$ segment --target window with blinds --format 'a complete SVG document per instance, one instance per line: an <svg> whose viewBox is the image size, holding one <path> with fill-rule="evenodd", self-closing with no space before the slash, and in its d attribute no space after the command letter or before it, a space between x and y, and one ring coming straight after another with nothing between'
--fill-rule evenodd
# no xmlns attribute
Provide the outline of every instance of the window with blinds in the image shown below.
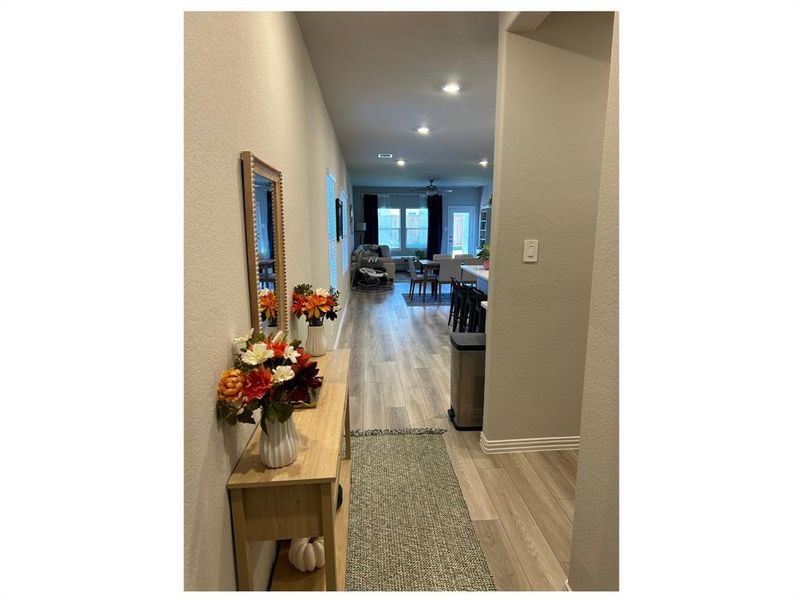
<svg viewBox="0 0 800 600"><path fill-rule="evenodd" d="M327 176L327 194L328 216L329 265L330 279L330 285L335 288L338 288L337 266L336 237L336 221L335 198L335 178L333 174L329 172Z"/></svg>
<svg viewBox="0 0 800 600"><path fill-rule="evenodd" d="M340 189L340 197L342 204L342 255L343 274L348 271L349 263L349 246L348 248L349 232L348 218L349 212L349 202L344 189Z"/></svg>

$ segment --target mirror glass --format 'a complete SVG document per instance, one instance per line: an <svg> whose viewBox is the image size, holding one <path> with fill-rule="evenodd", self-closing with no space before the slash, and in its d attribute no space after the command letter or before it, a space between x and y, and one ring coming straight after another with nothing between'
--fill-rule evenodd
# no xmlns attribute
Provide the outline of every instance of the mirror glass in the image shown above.
<svg viewBox="0 0 800 600"><path fill-rule="evenodd" d="M276 283L274 241L273 192L273 186L272 181L255 172L254 178L256 215L256 245L258 256L258 284L259 290L268 289L276 291Z"/></svg>
<svg viewBox="0 0 800 600"><path fill-rule="evenodd" d="M288 308L285 281L282 199L282 182L281 173L257 158L250 152L242 152L242 163L247 262L249 271L250 306L251 322L254 329L259 329L268 335L278 330L288 331Z"/></svg>

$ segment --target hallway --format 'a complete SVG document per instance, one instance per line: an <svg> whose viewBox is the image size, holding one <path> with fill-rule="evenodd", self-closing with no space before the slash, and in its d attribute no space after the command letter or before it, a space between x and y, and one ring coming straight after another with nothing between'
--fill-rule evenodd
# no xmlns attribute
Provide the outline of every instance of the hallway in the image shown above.
<svg viewBox="0 0 800 600"><path fill-rule="evenodd" d="M398 281L390 293L352 293L343 323L338 348L351 348L350 403L352 429L397 429L413 427L435 427L447 429L445 443L478 537L498 590L562 590L568 571L577 468L577 450L485 455L479 445L480 431L454 431L446 415L450 402L450 346L447 323L449 304L408 307L401 295L408 292L408 281Z"/></svg>
<svg viewBox="0 0 800 600"><path fill-rule="evenodd" d="M350 429L390 434L435 428L437 472L423 464L434 456L423 448L406 464L395 450L353 461L353 513L384 519L380 524L358 520L348 564L371 578L365 590L409 589L438 563L463 569L441 576L426 589L469 590L469 573L478 570L500 590L618 590L616 503L616 296L609 294L597 325L609 347L587 346L595 281L607 281L615 292L615 228L608 228L609 270L594 278L600 200L608 200L612 225L616 158L612 74L616 16L609 12L415 12L301 12L191 13L185 22L185 178L187 199L185 349L192 354L185 371L184 516L185 586L187 590L267 589L279 540L325 535L316 513L328 518L326 589L341 588L338 558L348 551L331 531L328 507L306 495L308 522L283 527L296 502L268 511L273 528L242 535L248 521L261 522L263 503L239 511L239 536L230 513L242 457L256 457L257 490L278 502L292 488L327 485L331 473L306 478L302 466L335 462L342 449L325 428L334 421L318 411L294 418L280 389L319 383L281 376L263 348L231 351L230 341L253 329L286 331L315 356L347 355L349 362L328 373L320 394L337 394ZM467 261L489 303L477 318L490 350L484 357L485 383L465 382L465 390L485 392L484 432L455 432L449 421L451 362L449 301L410 307L403 298L409 286L395 271L435 272L444 281L461 277L459 260ZM247 413L254 400L267 417L278 410L295 424L300 442L281 461L257 452ZM385 271L395 287L377 294L351 289L353 269L366 264ZM407 464L431 484L422 495L399 466ZM378 535L394 540L397 556L370 547ZM403 534L411 524L417 532L437 532L425 542ZM418 504L418 513L400 511L400 496ZM357 558L391 557L390 569ZM259 542L250 553L235 547L244 538ZM349 376L346 389L335 385L331 372ZM406 579L398 579L397 565L415 565ZM595 379L585 377L586 367L604 366ZM460 553L456 529L469 540ZM458 528L443 524L458 511ZM577 492L578 448L583 476Z"/></svg>

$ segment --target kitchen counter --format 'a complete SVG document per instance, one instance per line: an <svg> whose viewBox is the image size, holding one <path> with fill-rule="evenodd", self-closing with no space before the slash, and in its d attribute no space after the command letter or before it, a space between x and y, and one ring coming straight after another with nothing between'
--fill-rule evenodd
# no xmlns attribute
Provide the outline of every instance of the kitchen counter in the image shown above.
<svg viewBox="0 0 800 600"><path fill-rule="evenodd" d="M489 270L480 265L461 265L462 279L465 272L476 276L477 280L477 288L488 296L489 292Z"/></svg>
<svg viewBox="0 0 800 600"><path fill-rule="evenodd" d="M487 282L489 281L489 270L480 265L462 265L461 270L474 275L480 279L482 279Z"/></svg>

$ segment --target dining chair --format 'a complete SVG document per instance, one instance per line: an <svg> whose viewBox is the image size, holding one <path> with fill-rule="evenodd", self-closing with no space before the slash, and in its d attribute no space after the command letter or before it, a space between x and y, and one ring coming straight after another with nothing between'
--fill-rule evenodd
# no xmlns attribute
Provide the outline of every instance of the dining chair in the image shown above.
<svg viewBox="0 0 800 600"><path fill-rule="evenodd" d="M438 261L444 259L462 259L475 258L470 254L454 254L456 255L448 254L434 254L431 260Z"/></svg>
<svg viewBox="0 0 800 600"><path fill-rule="evenodd" d="M407 260L410 278L409 299L413 301L415 285L421 287L425 280L423 275L420 274L417 270L415 260L409 256L406 260ZM423 290L423 302L424 300L424 288Z"/></svg>
<svg viewBox="0 0 800 600"><path fill-rule="evenodd" d="M451 283L452 278L459 280L461 279L461 261L457 259L447 258L439 261L438 281L439 287L446 285L451 285L451 295L453 291Z"/></svg>
<svg viewBox="0 0 800 600"><path fill-rule="evenodd" d="M424 300L426 285L429 281L431 284L431 292L432 296L439 300L439 278L436 272L429 268L423 270L424 281L423 279L423 303Z"/></svg>

